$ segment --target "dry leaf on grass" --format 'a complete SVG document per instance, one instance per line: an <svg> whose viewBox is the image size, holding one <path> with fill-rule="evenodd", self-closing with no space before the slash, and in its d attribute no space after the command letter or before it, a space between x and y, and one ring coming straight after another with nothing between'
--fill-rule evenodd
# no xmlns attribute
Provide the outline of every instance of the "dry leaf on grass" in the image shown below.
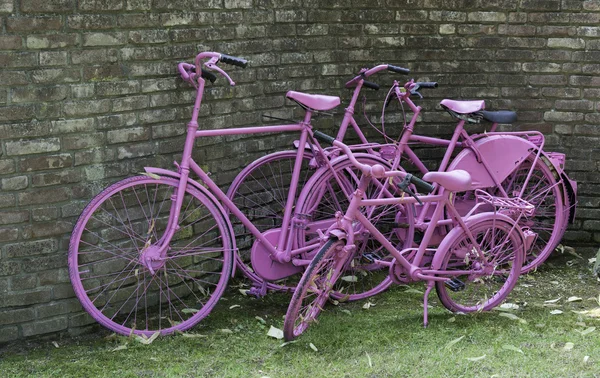
<svg viewBox="0 0 600 378"><path fill-rule="evenodd" d="M279 340L282 339L283 339L284 335L282 330L275 327L271 326L267 334L269 336Z"/></svg>
<svg viewBox="0 0 600 378"><path fill-rule="evenodd" d="M447 349L449 349L462 340L465 336L466 335L464 335L460 337L450 341L446 344L444 348Z"/></svg>
<svg viewBox="0 0 600 378"><path fill-rule="evenodd" d="M505 343L502 347L503 349L512 351L517 352L523 354L525 353L521 350L522 349L516 347L512 345L506 344Z"/></svg>

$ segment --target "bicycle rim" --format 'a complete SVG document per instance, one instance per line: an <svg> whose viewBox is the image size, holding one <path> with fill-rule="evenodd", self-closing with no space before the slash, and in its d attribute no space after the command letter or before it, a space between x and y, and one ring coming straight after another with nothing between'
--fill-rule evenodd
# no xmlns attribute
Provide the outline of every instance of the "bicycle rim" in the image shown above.
<svg viewBox="0 0 600 378"><path fill-rule="evenodd" d="M306 269L293 295L285 316L284 327L284 336L286 341L292 340L304 332L311 324L315 322L323 307L329 298L329 295L335 282L340 275L340 262L337 257L339 249L343 247L344 243L335 239L329 239L320 249Z"/></svg>
<svg viewBox="0 0 600 378"><path fill-rule="evenodd" d="M508 295L516 283L519 275L523 260L523 241L519 233L513 229L513 224L490 213L479 214L467 224L482 253L480 254L472 241L462 229L458 229L447 236L441 244L434 258L434 266L439 265L439 269L447 272L444 276L452 278L450 282L436 282L436 292L443 305L451 311L456 312L462 312L487 311L501 303ZM451 275L453 270L469 271L468 274Z"/></svg>
<svg viewBox="0 0 600 378"><path fill-rule="evenodd" d="M232 241L227 222L222 211L210 197L188 185L182 207L177 230L164 257L149 264L142 263L144 252L159 245L167 226L172 203L171 199L180 181L168 178L153 179L142 175L123 180L105 189L90 202L78 219L71 238L69 252L69 265L71 280L76 294L86 311L102 325L118 333L126 335L134 334L150 336L158 332L163 335L188 329L208 315L223 293L231 274L233 263Z"/></svg>

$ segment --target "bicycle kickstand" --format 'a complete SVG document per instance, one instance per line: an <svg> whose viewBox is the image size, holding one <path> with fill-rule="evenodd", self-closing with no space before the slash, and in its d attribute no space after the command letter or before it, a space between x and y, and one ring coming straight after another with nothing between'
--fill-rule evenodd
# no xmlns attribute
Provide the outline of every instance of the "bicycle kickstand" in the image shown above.
<svg viewBox="0 0 600 378"><path fill-rule="evenodd" d="M435 282L433 281L428 281L426 290L424 294L423 306L424 316L423 325L424 323L424 328L427 328L428 324L428 299L429 295L435 284Z"/></svg>
<svg viewBox="0 0 600 378"><path fill-rule="evenodd" d="M247 294L253 296L257 298L261 298L267 295L267 281L263 280L260 286L256 285L254 285L248 290Z"/></svg>

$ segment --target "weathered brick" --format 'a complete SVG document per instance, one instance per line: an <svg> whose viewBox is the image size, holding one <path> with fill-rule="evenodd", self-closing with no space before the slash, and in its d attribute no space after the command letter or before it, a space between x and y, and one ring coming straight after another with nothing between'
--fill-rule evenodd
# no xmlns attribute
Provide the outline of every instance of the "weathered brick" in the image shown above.
<svg viewBox="0 0 600 378"><path fill-rule="evenodd" d="M5 242L17 240L19 232L18 228L14 227L1 227L0 230L0 242Z"/></svg>
<svg viewBox="0 0 600 378"><path fill-rule="evenodd" d="M96 64L110 62L112 63L118 61L118 51L114 49L101 49L97 50L85 50L75 51L71 52L71 60L73 64Z"/></svg>
<svg viewBox="0 0 600 378"><path fill-rule="evenodd" d="M73 46L77 45L78 41L78 34L54 34L52 35L32 35L27 37L26 42L26 47L29 49L51 49L64 48Z"/></svg>
<svg viewBox="0 0 600 378"><path fill-rule="evenodd" d="M584 116L583 114L574 112L563 112L553 111L549 111L544 113L544 120L552 122L569 122L583 120Z"/></svg>
<svg viewBox="0 0 600 378"><path fill-rule="evenodd" d="M58 251L58 242L54 239L46 239L44 240L39 240L26 242L22 242L17 244L10 244L5 247L6 256L10 258L17 257L24 257L50 253Z"/></svg>
<svg viewBox="0 0 600 378"><path fill-rule="evenodd" d="M116 27L116 17L113 15L89 14L77 14L75 15L69 15L66 19L68 28L79 30L95 30L110 29Z"/></svg>
<svg viewBox="0 0 600 378"><path fill-rule="evenodd" d="M51 169L58 169L68 167L72 165L73 161L73 157L69 154L59 154L55 155L49 155L45 156L33 157L24 158L19 161L19 170L25 172L42 170Z"/></svg>
<svg viewBox="0 0 600 378"><path fill-rule="evenodd" d="M58 101L66 99L69 93L69 88L65 86L54 86L50 87L38 87L33 89L25 87L20 87L12 89L11 94L11 100L13 103L34 102L43 102Z"/></svg>
<svg viewBox="0 0 600 378"><path fill-rule="evenodd" d="M59 66L66 65L68 56L66 51L41 51L39 55L40 63L41 66Z"/></svg>
<svg viewBox="0 0 600 378"><path fill-rule="evenodd" d="M46 222L58 218L58 209L55 207L42 207L44 208L39 208L31 210L31 217L34 222ZM40 282L40 285L44 285L44 284Z"/></svg>
<svg viewBox="0 0 600 378"><path fill-rule="evenodd" d="M28 176L13 176L15 177L3 178L0 182L2 190L8 191L19 190L25 189L28 185Z"/></svg>
<svg viewBox="0 0 600 378"><path fill-rule="evenodd" d="M25 155L30 154L52 152L60 150L60 142L59 138L46 138L48 139L28 140L7 141L5 145L7 155Z"/></svg>
<svg viewBox="0 0 600 378"><path fill-rule="evenodd" d="M79 101L75 101L65 102L63 105L65 115L70 116L83 116L100 113L105 113L109 111L111 106L110 100L105 99L103 100Z"/></svg>
<svg viewBox="0 0 600 378"><path fill-rule="evenodd" d="M111 11L120 10L124 8L125 0L79 0L78 5L79 9L85 11Z"/></svg>
<svg viewBox="0 0 600 378"><path fill-rule="evenodd" d="M0 311L0 325L12 324L31 321L35 319L35 310L32 308L21 308L17 309L13 309L5 310Z"/></svg>
<svg viewBox="0 0 600 378"><path fill-rule="evenodd" d="M59 172L39 173L33 176L32 183L33 187L37 187L63 184L68 184L78 182L81 180L81 174L79 170L63 170Z"/></svg>
<svg viewBox="0 0 600 378"><path fill-rule="evenodd" d="M34 322L26 323L21 326L22 330L23 336L27 337L31 336L44 334L61 331L66 329L68 325L68 318L65 316L44 320L37 320Z"/></svg>
<svg viewBox="0 0 600 378"><path fill-rule="evenodd" d="M126 34L122 32L104 33L98 32L93 33L87 33L83 34L83 46L111 46L122 45L126 43Z"/></svg>
<svg viewBox="0 0 600 378"><path fill-rule="evenodd" d="M37 276L34 274L27 274L23 275L13 275L10 280L10 291L21 291L35 288L37 284Z"/></svg>
<svg viewBox="0 0 600 378"><path fill-rule="evenodd" d="M164 43L168 41L168 32L165 30L141 30L137 31L131 31L129 34L129 42L136 44L151 44Z"/></svg>
<svg viewBox="0 0 600 378"><path fill-rule="evenodd" d="M469 12L468 15L468 21L475 22L505 22L507 18L506 13L496 12Z"/></svg>
<svg viewBox="0 0 600 378"><path fill-rule="evenodd" d="M107 141L111 144L118 143L133 142L137 141L148 140L150 136L150 128L144 127L137 127L133 128L112 130L108 131L107 136Z"/></svg>
<svg viewBox="0 0 600 378"><path fill-rule="evenodd" d="M56 222L38 223L31 225L25 225L23 228L23 234L26 239L47 237L52 236L61 236L72 231L73 226L70 222L60 221L54 221ZM35 264L31 265L27 265L24 269L25 271L32 272L60 267L64 266L66 262L64 256L52 256L52 258L46 259L37 258Z"/></svg>
<svg viewBox="0 0 600 378"><path fill-rule="evenodd" d="M553 48L562 48L577 49L581 49L585 47L585 40L578 38L548 38L548 47Z"/></svg>
<svg viewBox="0 0 600 378"><path fill-rule="evenodd" d="M0 344L7 343L11 341L17 340L19 336L19 330L17 326L10 326L8 327L0 327Z"/></svg>
<svg viewBox="0 0 600 378"><path fill-rule="evenodd" d="M75 9L76 0L21 0L21 11L28 13L62 13L72 11Z"/></svg>
<svg viewBox="0 0 600 378"><path fill-rule="evenodd" d="M72 68L53 68L51 69L43 69L32 71L31 76L33 83L45 84L72 83L80 81L80 70Z"/></svg>
<svg viewBox="0 0 600 378"><path fill-rule="evenodd" d="M118 147L117 152L117 158L120 160L152 155L154 152L155 145L151 142L152 143L134 144Z"/></svg>

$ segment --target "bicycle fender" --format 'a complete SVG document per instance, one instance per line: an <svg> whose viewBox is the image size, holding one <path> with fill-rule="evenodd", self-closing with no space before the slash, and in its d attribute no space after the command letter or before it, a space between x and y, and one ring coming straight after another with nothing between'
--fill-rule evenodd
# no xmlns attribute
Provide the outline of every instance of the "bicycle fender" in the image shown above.
<svg viewBox="0 0 600 378"><path fill-rule="evenodd" d="M492 172L500 182L504 181L532 152L537 150L536 145L523 138L511 135L494 135L480 139L475 142L476 147L482 160L486 162ZM465 170L472 176L472 189L482 189L497 186L483 163L478 161L478 157L473 150L468 148L461 151L451 163L446 171L459 170Z"/></svg>
<svg viewBox="0 0 600 378"><path fill-rule="evenodd" d="M435 254L431 263L431 267L433 270L440 269L447 250L450 246L448 243L453 240L456 234L459 234L464 231L460 226L451 230L441 242ZM514 220L506 215L500 213L496 213L496 216L515 226L515 231L518 231L523 244L521 245L526 246L526 240L520 227L516 226ZM474 215L465 220L466 227L488 217L490 213L481 213ZM525 249L521 252L525 253Z"/></svg>
<svg viewBox="0 0 600 378"><path fill-rule="evenodd" d="M542 156L546 158L544 161L549 167L554 169L557 179L561 179L562 183L563 201L569 213L567 217L569 223L573 223L574 221L577 202L577 182L569 178L564 171L565 155L566 154L554 152L542 152Z"/></svg>
<svg viewBox="0 0 600 378"><path fill-rule="evenodd" d="M207 196L215 205L221 213L226 221L229 232L231 244L234 252L237 250L236 240L232 225L229 216L218 199L206 188L194 180L188 177L187 182L195 188ZM160 176L166 176L180 180L181 176L181 173L165 169L153 167L144 167L144 169L148 174L153 175L158 175L160 180ZM232 269L231 276L232 278L235 274L235 258Z"/></svg>

